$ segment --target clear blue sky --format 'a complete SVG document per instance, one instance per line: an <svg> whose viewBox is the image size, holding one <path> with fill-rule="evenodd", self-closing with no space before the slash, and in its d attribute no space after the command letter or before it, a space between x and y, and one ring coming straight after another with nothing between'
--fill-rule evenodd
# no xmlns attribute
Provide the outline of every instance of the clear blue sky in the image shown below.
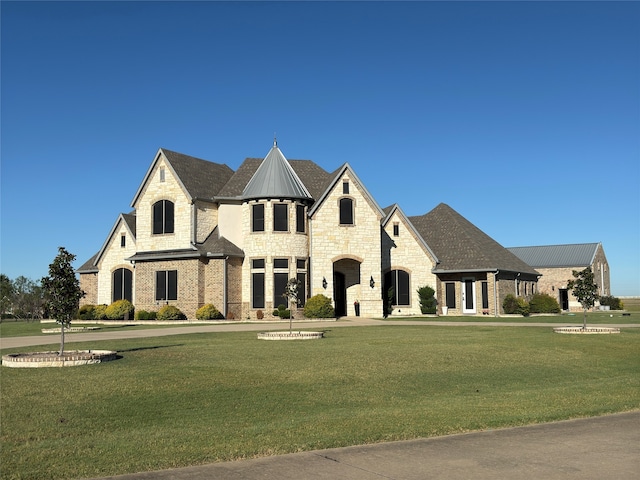
<svg viewBox="0 0 640 480"><path fill-rule="evenodd" d="M126 212L158 148L163 147L237 168L245 157L265 157L276 132L280 149L290 159L311 159L330 172L348 161L382 208L397 202L408 215L424 214L441 202L448 204L504 246L602 242L611 268L613 295L640 295L640 2L16 2L1 1L1 272L13 279L20 275L35 279L44 276L60 245L77 255L76 268L99 250L120 212Z"/></svg>

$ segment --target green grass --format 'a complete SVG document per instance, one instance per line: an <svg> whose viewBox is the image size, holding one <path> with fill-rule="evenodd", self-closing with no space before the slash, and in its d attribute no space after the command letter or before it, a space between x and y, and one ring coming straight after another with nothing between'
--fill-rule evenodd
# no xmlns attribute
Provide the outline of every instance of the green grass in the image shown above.
<svg viewBox="0 0 640 480"><path fill-rule="evenodd" d="M114 349L123 355L119 360L98 365L58 369L1 369L1 478L74 478L111 475L323 448L432 436L640 409L640 331L629 329L618 335L586 336L559 335L542 328L402 326L392 324L380 327L329 328L323 341L280 342L256 340L256 332L201 334L75 344L73 348Z"/></svg>

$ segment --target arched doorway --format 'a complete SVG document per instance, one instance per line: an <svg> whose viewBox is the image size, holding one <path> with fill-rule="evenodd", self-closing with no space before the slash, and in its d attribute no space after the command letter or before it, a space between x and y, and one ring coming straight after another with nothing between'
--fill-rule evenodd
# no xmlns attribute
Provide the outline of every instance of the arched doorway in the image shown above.
<svg viewBox="0 0 640 480"><path fill-rule="evenodd" d="M351 315L355 315L355 311L353 305L355 301L360 299L361 294L360 283L361 285L360 272L361 261L351 258L343 258L333 262L333 280L334 288L333 295L336 317Z"/></svg>

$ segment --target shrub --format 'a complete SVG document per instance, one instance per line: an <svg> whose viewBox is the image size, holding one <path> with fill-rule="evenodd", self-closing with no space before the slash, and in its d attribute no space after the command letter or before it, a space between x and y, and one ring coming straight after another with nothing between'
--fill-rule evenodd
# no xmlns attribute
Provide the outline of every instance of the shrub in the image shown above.
<svg viewBox="0 0 640 480"><path fill-rule="evenodd" d="M624 308L623 302L618 298L617 297L609 296L604 296L600 297L600 305L607 306L609 306L611 310L623 310Z"/></svg>
<svg viewBox="0 0 640 480"><path fill-rule="evenodd" d="M108 319L115 320L132 319L134 316L134 307L132 303L126 299L122 299L114 302L107 307L105 313Z"/></svg>
<svg viewBox="0 0 640 480"><path fill-rule="evenodd" d="M526 300L520 297L516 298L513 294L508 294L505 298L503 302L503 309L506 314L519 314L524 316L528 316L530 311L530 307Z"/></svg>
<svg viewBox="0 0 640 480"><path fill-rule="evenodd" d="M224 317L219 311L213 304L206 304L198 309L196 312L196 318L199 320L223 319Z"/></svg>
<svg viewBox="0 0 640 480"><path fill-rule="evenodd" d="M156 311L136 310L135 315L135 319L138 320L156 320Z"/></svg>
<svg viewBox="0 0 640 480"><path fill-rule="evenodd" d="M185 320L186 316L182 313L180 309L172 305L165 305L158 311L156 316L158 320Z"/></svg>
<svg viewBox="0 0 640 480"><path fill-rule="evenodd" d="M103 320L107 319L106 311L107 307L107 305L103 304L99 305L96 305L94 309L93 310L93 315L95 320Z"/></svg>
<svg viewBox="0 0 640 480"><path fill-rule="evenodd" d="M96 307L95 305L91 305L87 304L89 305L83 305L79 310L77 315L78 319L85 320L95 320L94 316L95 312L94 311Z"/></svg>
<svg viewBox="0 0 640 480"><path fill-rule="evenodd" d="M426 314L435 314L437 307L437 301L434 296L435 291L432 287L428 286L423 286L417 290L419 298L421 313Z"/></svg>
<svg viewBox="0 0 640 480"><path fill-rule="evenodd" d="M335 311L329 298L322 294L318 294L307 300L304 309L304 315L308 318L335 318Z"/></svg>
<svg viewBox="0 0 640 480"><path fill-rule="evenodd" d="M560 307L558 301L553 297L547 294L534 294L529 304L531 314L532 313L560 313Z"/></svg>

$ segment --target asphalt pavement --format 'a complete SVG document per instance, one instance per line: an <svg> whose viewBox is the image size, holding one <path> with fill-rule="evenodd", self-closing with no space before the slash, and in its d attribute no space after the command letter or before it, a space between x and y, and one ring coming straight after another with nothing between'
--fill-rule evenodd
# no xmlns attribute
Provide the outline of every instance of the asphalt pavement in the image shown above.
<svg viewBox="0 0 640 480"><path fill-rule="evenodd" d="M426 480L435 479L458 480L539 480L631 480L640 478L640 411L514 428L477 432L416 440L340 448L167 470L138 473L104 478L122 480L376 480Z"/></svg>

